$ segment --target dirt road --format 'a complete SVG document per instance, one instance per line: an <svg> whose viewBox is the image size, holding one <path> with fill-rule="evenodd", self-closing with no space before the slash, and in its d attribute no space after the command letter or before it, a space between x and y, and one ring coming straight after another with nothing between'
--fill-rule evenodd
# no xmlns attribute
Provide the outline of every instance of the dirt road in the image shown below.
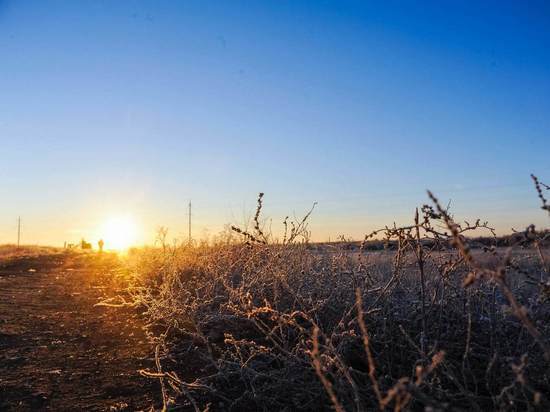
<svg viewBox="0 0 550 412"><path fill-rule="evenodd" d="M154 401L153 397L158 391L157 382L138 375L137 370L154 365L150 347L147 343L136 310L93 306L103 297L111 295L118 288L113 279L118 267L116 257L108 255L58 254L46 256L19 258L0 263L0 410L20 411L35 410L70 411L81 410L86 411L149 410Z"/></svg>

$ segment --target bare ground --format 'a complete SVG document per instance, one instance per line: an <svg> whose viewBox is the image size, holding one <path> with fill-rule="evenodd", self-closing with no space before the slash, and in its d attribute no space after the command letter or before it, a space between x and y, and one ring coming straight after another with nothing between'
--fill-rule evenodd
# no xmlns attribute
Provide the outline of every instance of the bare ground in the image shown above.
<svg viewBox="0 0 550 412"><path fill-rule="evenodd" d="M0 411L53 410L57 411L74 410L107 411L128 410L149 410L155 401L152 397L158 390L156 381L141 377L136 371L153 365L153 355L144 334L138 313L131 309L116 309L93 305L106 296L112 296L121 282L115 280L118 267L116 255L53 254L45 256L20 257L0 262Z"/></svg>

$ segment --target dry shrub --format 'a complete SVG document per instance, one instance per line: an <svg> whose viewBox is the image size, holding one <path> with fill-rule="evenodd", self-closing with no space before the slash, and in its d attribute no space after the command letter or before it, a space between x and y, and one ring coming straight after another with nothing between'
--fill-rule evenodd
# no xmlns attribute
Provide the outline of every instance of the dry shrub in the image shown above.
<svg viewBox="0 0 550 412"><path fill-rule="evenodd" d="M232 235L211 245L167 245L163 234L160 247L135 252L128 263L135 280L131 289L133 304L142 307L151 341L156 347L156 370L140 372L161 382L165 409L252 411L257 410L305 411L330 410L549 410L549 387L550 287L546 232L540 232L530 225L521 236L521 246L515 249L495 247L499 242L489 224L481 222L459 224L430 192L432 203L415 212L410 227L386 227L367 236L361 246L351 249L348 244L310 245L307 218L294 222L284 221L285 233L282 241L275 241L260 222L263 193L258 200L258 208L249 231L234 227ZM548 210L544 192L549 188L533 178L544 210ZM384 251L371 251L368 244L372 241L387 245ZM473 236L485 230L494 241ZM235 242L234 233L243 239Z"/></svg>

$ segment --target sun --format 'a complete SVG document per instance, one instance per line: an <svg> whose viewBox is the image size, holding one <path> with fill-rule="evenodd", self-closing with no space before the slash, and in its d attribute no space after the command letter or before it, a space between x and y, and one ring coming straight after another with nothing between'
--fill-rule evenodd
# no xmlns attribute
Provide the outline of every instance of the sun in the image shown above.
<svg viewBox="0 0 550 412"><path fill-rule="evenodd" d="M113 217L106 221L103 226L101 232L101 237L105 243L105 249L109 249L124 250L136 244L137 238L137 226L135 220L130 216L116 216L118 217Z"/></svg>

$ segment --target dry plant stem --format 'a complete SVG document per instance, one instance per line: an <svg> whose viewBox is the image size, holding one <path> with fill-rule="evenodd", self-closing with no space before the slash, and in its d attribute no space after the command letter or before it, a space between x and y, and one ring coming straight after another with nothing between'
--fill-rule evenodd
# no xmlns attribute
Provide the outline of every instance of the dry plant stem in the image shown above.
<svg viewBox="0 0 550 412"><path fill-rule="evenodd" d="M531 174L531 178L533 179L538 196L542 203L542 207L540 207L544 210L546 210L550 213L550 206L547 202L547 200L544 195L543 192L542 188L544 187L546 190L550 190L550 187L539 181L537 177L535 175Z"/></svg>
<svg viewBox="0 0 550 412"><path fill-rule="evenodd" d="M466 302L468 312L467 315L467 331L465 347L462 359L462 374L465 388L467 389L466 368L468 357L470 350L471 339L472 319L471 305L470 298L470 294L466 290L467 296L467 304Z"/></svg>
<svg viewBox="0 0 550 412"><path fill-rule="evenodd" d="M156 373L144 370L139 370L140 375L151 378L166 379L172 381L171 384L175 383L175 384L179 385L179 389L189 400L194 408L195 412L200 412L198 405L194 399L189 392L188 388L199 389L207 390L215 394L225 401L229 402L231 401L227 398L219 395L216 391L209 387L198 383L187 383L180 380L174 372L158 372ZM171 408L172 411L175 408Z"/></svg>
<svg viewBox="0 0 550 412"><path fill-rule="evenodd" d="M525 308L521 305L519 303L508 285L504 276L504 269L501 269L502 273L500 273L496 276L494 278L497 284L509 302L516 317L521 321L525 328L535 340L542 350L546 361L550 361L550 349L546 343L544 342L540 333L533 324L529 317Z"/></svg>
<svg viewBox="0 0 550 412"><path fill-rule="evenodd" d="M263 206L262 198L263 200L264 193L260 192L258 196L257 202L257 206L254 218L254 228L256 232L263 241L263 242L267 243L267 239L264 233L260 227L259 217Z"/></svg>
<svg viewBox="0 0 550 412"><path fill-rule="evenodd" d="M378 302L384 297L391 286L396 283L401 273L400 269L402 257L402 253L403 249L401 239L398 239L398 243L397 252L394 260L394 264L392 276L383 288L381 292L373 303L369 307L366 312L370 312L371 309L377 306Z"/></svg>
<svg viewBox="0 0 550 412"><path fill-rule="evenodd" d="M425 305L425 280L424 263L424 259L423 250L421 242L419 224L419 213L417 207L415 214L415 221L416 243L416 256L420 274L421 290L421 308L422 324L421 345L422 353L425 353L425 345L427 337Z"/></svg>
<svg viewBox="0 0 550 412"><path fill-rule="evenodd" d="M163 404L162 412L166 412L167 411L168 401L168 395L165 384L164 379L165 379L163 371L161 366L159 353L160 349L160 344L158 344L155 349L155 361L159 376L159 380L161 385L161 389Z"/></svg>
<svg viewBox="0 0 550 412"><path fill-rule="evenodd" d="M315 327L313 331L313 335L312 339L313 347L311 354L313 365L315 369L316 373L324 387L334 407L337 412L343 412L345 411L343 407L340 403L333 388L332 383L328 380L324 374L322 366L321 357L319 349L319 328Z"/></svg>
<svg viewBox="0 0 550 412"><path fill-rule="evenodd" d="M550 348L543 340L540 333L533 324L530 319L525 308L518 302L506 281L505 265L509 259L509 256L500 267L495 270L485 270L478 268L474 261L469 249L458 233L456 224L452 220L448 214L441 206L437 198L428 190L428 195L435 205L443 217L448 228L451 232L455 243L458 249L463 255L465 260L474 270L478 275L486 274L497 284L508 301L512 309L515 316L521 321L525 328L535 340L542 350L546 361L550 361Z"/></svg>
<svg viewBox="0 0 550 412"><path fill-rule="evenodd" d="M357 317L360 328L361 329L363 344L367 356L368 368L368 374L372 384L373 390L375 394L378 401L380 410L384 410L382 395L380 390L378 381L376 375L376 368L374 360L370 346L369 336L367 328L363 318L362 299L360 290L356 288L356 293Z"/></svg>
<svg viewBox="0 0 550 412"><path fill-rule="evenodd" d="M185 383L180 380L174 372L166 372L165 375L169 377L172 381L176 382L179 386L179 390L184 394L191 403L195 411L196 412L200 412L200 407L199 409L198 405L186 387Z"/></svg>

